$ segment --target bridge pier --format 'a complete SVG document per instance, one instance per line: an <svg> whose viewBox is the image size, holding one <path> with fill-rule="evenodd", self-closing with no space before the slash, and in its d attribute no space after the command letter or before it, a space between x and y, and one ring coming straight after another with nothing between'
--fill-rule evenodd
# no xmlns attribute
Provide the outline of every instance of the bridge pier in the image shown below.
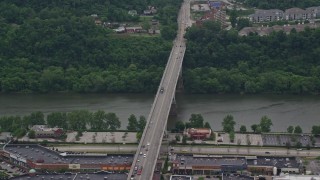
<svg viewBox="0 0 320 180"><path fill-rule="evenodd" d="M181 71L180 71L177 83L176 88L176 92L183 92L184 88L183 80L182 73L182 68Z"/></svg>
<svg viewBox="0 0 320 180"><path fill-rule="evenodd" d="M171 108L170 109L169 116L177 116L178 114L177 109L177 105L175 97L174 97L172 101Z"/></svg>

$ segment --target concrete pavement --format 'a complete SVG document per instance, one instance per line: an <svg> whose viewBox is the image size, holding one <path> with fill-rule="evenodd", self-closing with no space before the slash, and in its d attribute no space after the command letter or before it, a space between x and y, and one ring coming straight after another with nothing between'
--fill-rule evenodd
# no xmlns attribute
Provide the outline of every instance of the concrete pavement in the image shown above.
<svg viewBox="0 0 320 180"><path fill-rule="evenodd" d="M231 155L256 155L279 156L289 156L316 157L320 156L320 152L319 149L304 150L300 151L294 149L278 148L254 147L242 147L232 146L228 147L206 146L182 145L184 146L173 146L173 152L178 153L187 153L202 154ZM69 146L54 146L61 151L87 152L90 153L108 153L112 152L127 153L135 153L137 149L137 145L109 145L111 146L101 145L92 146L84 145L73 145ZM268 154L265 153L268 152Z"/></svg>

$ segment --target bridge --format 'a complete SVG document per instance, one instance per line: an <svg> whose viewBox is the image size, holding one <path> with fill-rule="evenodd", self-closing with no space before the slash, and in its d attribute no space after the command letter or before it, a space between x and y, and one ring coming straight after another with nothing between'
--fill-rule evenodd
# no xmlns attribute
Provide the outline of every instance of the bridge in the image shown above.
<svg viewBox="0 0 320 180"><path fill-rule="evenodd" d="M161 82L154 100L150 113L148 117L147 122L134 158L131 169L128 176L128 180L134 179L137 180L148 180L153 178L154 171L155 167L158 157L162 141L163 136L167 125L167 121L172 103L175 96L176 86L181 72L182 64L186 48L186 41L184 38L185 31L187 27L191 26L190 17L190 0L185 0L181 6L178 17L178 30L176 39L174 40L173 47L170 54L167 64L162 77Z"/></svg>

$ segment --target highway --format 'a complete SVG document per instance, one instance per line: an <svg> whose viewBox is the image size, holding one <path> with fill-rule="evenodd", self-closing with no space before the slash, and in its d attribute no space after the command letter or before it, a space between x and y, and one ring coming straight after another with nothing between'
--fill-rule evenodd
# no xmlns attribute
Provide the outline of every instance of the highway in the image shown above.
<svg viewBox="0 0 320 180"><path fill-rule="evenodd" d="M190 145L185 145L181 146L173 146L173 151L171 152L178 153L186 153L203 154L226 155L256 155L279 156L293 156L312 157L316 157L320 156L320 152L319 149L304 150L300 151L293 149L280 148L264 147L237 147L233 146L227 147L226 146L220 147L215 146L215 147L202 146ZM69 146L54 146L61 151L85 152L90 153L116 153L114 152L123 153L131 153L136 152L138 146L132 145L123 145L115 146L97 145L93 146L85 145L73 145ZM271 154L266 154L267 151Z"/></svg>
<svg viewBox="0 0 320 180"><path fill-rule="evenodd" d="M154 170L159 153L162 140L164 132L166 128L168 116L173 98L174 98L176 86L181 68L184 55L186 47L184 36L185 30L190 24L190 0L185 0L181 6L178 17L178 30L176 39L174 40L173 47L170 54L165 70L150 112L147 121L140 143L137 149L133 163L128 178L129 179L145 180L152 179Z"/></svg>

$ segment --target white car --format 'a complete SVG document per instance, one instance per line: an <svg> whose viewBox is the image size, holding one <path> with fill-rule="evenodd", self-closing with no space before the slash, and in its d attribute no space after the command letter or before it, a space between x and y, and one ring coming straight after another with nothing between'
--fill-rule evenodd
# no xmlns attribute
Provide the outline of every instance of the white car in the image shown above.
<svg viewBox="0 0 320 180"><path fill-rule="evenodd" d="M146 155L142 156L145 158L146 158Z"/></svg>
<svg viewBox="0 0 320 180"><path fill-rule="evenodd" d="M148 146L151 144L148 142L147 145Z"/></svg>

